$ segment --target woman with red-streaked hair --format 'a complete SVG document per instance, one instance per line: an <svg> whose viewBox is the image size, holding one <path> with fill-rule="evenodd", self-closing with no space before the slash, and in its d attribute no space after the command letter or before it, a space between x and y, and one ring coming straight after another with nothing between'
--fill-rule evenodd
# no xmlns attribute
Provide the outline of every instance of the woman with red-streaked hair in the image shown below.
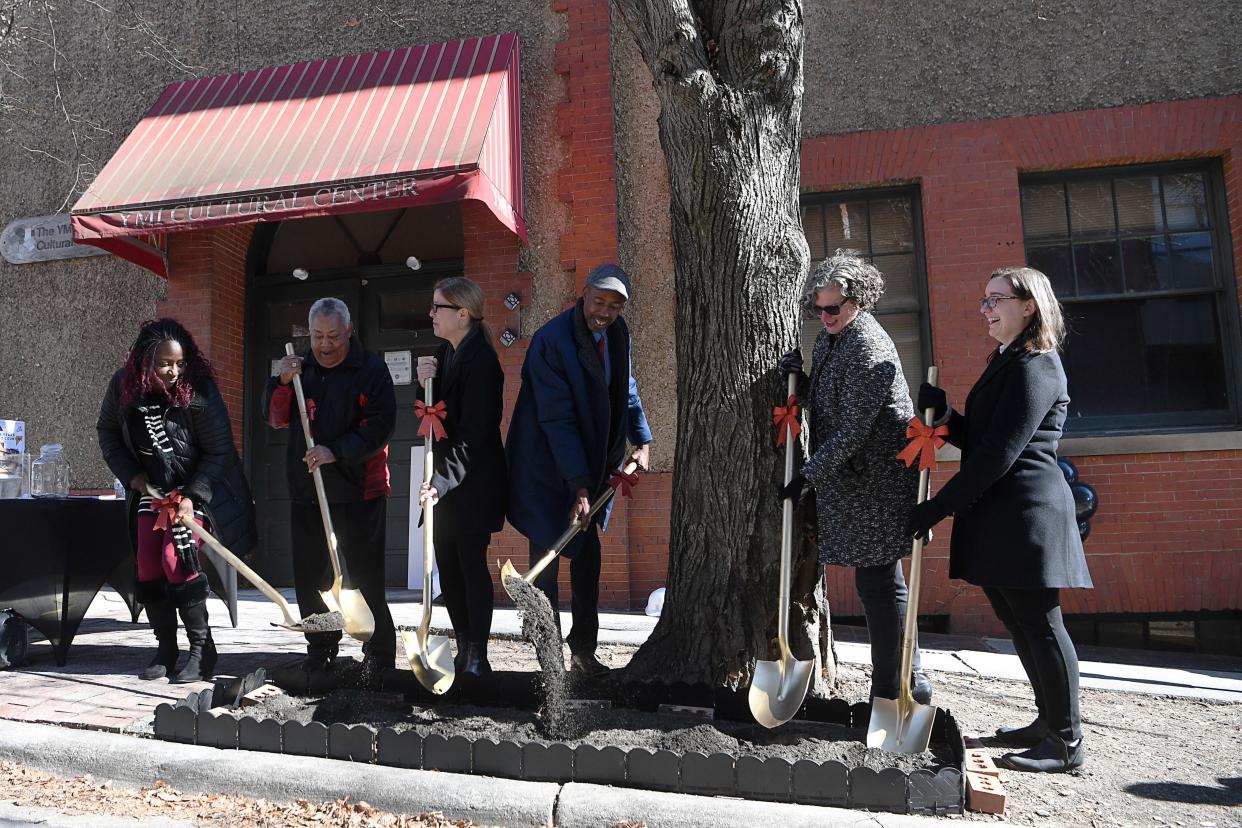
<svg viewBox="0 0 1242 828"><path fill-rule="evenodd" d="M175 684L212 678L217 657L206 610L208 586L198 556L198 540L179 521L189 516L208 528L237 555L249 554L257 539L253 501L233 439L230 419L209 364L189 333L178 321L168 318L144 322L122 368L110 379L96 427L103 457L117 478L128 483L129 526L137 560L136 599L144 605L159 647L142 675L144 679L170 678ZM177 616L179 611L189 645L189 657L178 672Z"/></svg>

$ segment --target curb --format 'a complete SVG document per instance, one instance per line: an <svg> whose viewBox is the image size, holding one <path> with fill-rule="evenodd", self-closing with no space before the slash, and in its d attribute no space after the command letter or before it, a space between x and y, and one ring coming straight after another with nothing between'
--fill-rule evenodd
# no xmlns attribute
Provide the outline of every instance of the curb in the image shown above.
<svg viewBox="0 0 1242 828"><path fill-rule="evenodd" d="M752 828L756 825L778 824L783 828L875 828L926 828L944 825L941 818L666 793L579 783L559 784L395 768L336 760L214 748L165 742L124 735L0 719L0 756L42 771L69 777L89 775L129 787L150 786L157 779L186 792L229 793L284 802L299 800L330 801L345 797L399 814L438 812L447 817L509 828L610 828L629 819L653 828ZM114 828L132 825L131 821L85 823L67 815L41 821L33 809L18 808L15 813L0 810L0 824Z"/></svg>

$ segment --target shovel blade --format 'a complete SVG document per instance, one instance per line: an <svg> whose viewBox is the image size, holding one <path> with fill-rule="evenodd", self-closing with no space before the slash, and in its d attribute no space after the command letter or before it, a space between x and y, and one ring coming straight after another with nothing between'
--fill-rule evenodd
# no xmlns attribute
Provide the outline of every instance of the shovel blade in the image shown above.
<svg viewBox="0 0 1242 828"><path fill-rule="evenodd" d="M500 567L500 579L502 586L514 601L517 597L510 592L508 584L511 578L519 578L521 577L512 563L512 561L507 559Z"/></svg>
<svg viewBox="0 0 1242 828"><path fill-rule="evenodd" d="M455 672L449 638L444 636L430 636L425 639L415 630L402 630L401 635L411 668L419 682L430 692L439 695L448 691L454 682Z"/></svg>
<svg viewBox="0 0 1242 828"><path fill-rule="evenodd" d="M345 632L351 637L361 642L366 642L373 636L375 626L374 617L366 601L357 589L341 589L338 581L333 590L319 592L329 612L340 612L345 620Z"/></svg>
<svg viewBox="0 0 1242 828"><path fill-rule="evenodd" d="M937 709L933 706L917 703L908 695L903 699L889 699L878 697L873 698L866 743L869 748L877 748L897 753L915 754L927 751Z"/></svg>
<svg viewBox="0 0 1242 828"><path fill-rule="evenodd" d="M778 726L792 719L804 702L814 670L813 660L799 661L790 656L778 661L757 660L748 696L751 712L758 723L770 729Z"/></svg>

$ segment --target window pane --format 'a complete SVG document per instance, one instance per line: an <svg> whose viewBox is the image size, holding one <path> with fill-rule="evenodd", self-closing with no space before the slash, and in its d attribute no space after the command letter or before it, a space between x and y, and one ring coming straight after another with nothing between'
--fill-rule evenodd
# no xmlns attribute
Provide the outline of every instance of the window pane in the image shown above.
<svg viewBox="0 0 1242 828"><path fill-rule="evenodd" d="M1027 262L1029 266L1042 272L1048 277L1057 296L1062 298L1075 296L1075 286L1069 247L1065 244L1053 247L1033 248L1027 250Z"/></svg>
<svg viewBox="0 0 1242 828"><path fill-rule="evenodd" d="M827 230L827 255L831 255L838 249L851 249L859 252L864 256L869 255L869 241L868 236L866 202L845 202L824 205Z"/></svg>
<svg viewBox="0 0 1242 828"><path fill-rule="evenodd" d="M1170 237L1172 245L1171 252L1174 288L1211 287L1214 283L1213 255L1210 233L1203 232L1174 235Z"/></svg>
<svg viewBox="0 0 1242 828"><path fill-rule="evenodd" d="M1075 236L1106 234L1111 234L1115 232L1112 192L1109 179L1101 180L1069 183L1068 187L1070 208L1070 231Z"/></svg>
<svg viewBox="0 0 1242 828"><path fill-rule="evenodd" d="M913 252L914 244L910 198L898 198L877 200L870 202L871 239L873 252L877 254L888 252Z"/></svg>
<svg viewBox="0 0 1242 828"><path fill-rule="evenodd" d="M385 293L380 295L379 323L381 330L430 331L432 327L429 312L434 292L429 284L424 290L398 293Z"/></svg>
<svg viewBox="0 0 1242 828"><path fill-rule="evenodd" d="M823 208L821 204L802 207L802 222L804 231L810 251L810 257L812 261L817 261L827 257L826 246L823 223Z"/></svg>
<svg viewBox="0 0 1242 828"><path fill-rule="evenodd" d="M876 318L892 339L897 349L908 388L917 389L924 375L920 335L921 329L920 319L918 313L879 314Z"/></svg>
<svg viewBox="0 0 1242 828"><path fill-rule="evenodd" d="M1196 648L1195 622L1190 620L1162 621L1148 621L1148 630L1151 649L1174 650L1193 652Z"/></svg>
<svg viewBox="0 0 1242 828"><path fill-rule="evenodd" d="M1173 287L1172 273L1169 260L1167 238L1163 235L1142 239L1126 239L1121 242L1125 267L1127 289L1131 292L1140 291L1166 290Z"/></svg>
<svg viewBox="0 0 1242 828"><path fill-rule="evenodd" d="M1163 176L1166 215L1170 230L1181 230L1205 228L1209 227L1204 181L1201 172Z"/></svg>
<svg viewBox="0 0 1242 828"><path fill-rule="evenodd" d="M1163 230L1163 221L1160 200L1160 182L1156 176L1143 176L1139 177L1116 179L1114 183L1116 195L1119 229L1122 234L1159 232Z"/></svg>
<svg viewBox="0 0 1242 828"><path fill-rule="evenodd" d="M1116 242L1110 241L1074 245L1074 253L1078 276L1078 296L1120 293L1124 290Z"/></svg>
<svg viewBox="0 0 1242 828"><path fill-rule="evenodd" d="M1223 411L1228 407L1224 364L1214 296L1196 296L1070 304L1065 307L1070 330L1065 349L1065 365L1069 383L1071 428L1075 417L1124 414L1135 415L1187 412Z"/></svg>
<svg viewBox="0 0 1242 828"><path fill-rule="evenodd" d="M1059 184L1021 186L1021 203L1025 238L1034 241L1057 238L1064 238L1068 236L1066 218L1064 185Z"/></svg>
<svg viewBox="0 0 1242 828"><path fill-rule="evenodd" d="M915 281L915 264L913 254L900 254L898 255L878 256L873 259L873 263L883 273L885 290L876 308L877 312L889 312L903 310L911 311L919 308L919 299Z"/></svg>

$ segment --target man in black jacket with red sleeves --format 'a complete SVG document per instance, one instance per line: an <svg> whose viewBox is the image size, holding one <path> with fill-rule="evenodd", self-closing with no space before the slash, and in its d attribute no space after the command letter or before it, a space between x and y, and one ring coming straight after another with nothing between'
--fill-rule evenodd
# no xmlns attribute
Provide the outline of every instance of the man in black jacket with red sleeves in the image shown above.
<svg viewBox="0 0 1242 828"><path fill-rule="evenodd" d="M287 454L287 473L290 496L292 555L297 602L303 617L328 611L318 592L330 588L332 573L311 471L320 470L349 586L359 590L375 617L375 631L364 647L364 665L371 675L395 665L395 627L384 596L384 567L386 503L391 490L387 465L388 443L396 424L395 390L386 364L377 354L365 350L353 331L348 307L338 298L321 298L312 305L309 315L311 352L284 357L266 389L264 417L273 428L286 428L300 419L292 386L293 374L301 374L315 447L308 452L301 427L291 428ZM306 633L308 656L303 666L309 671L330 670L337 654L341 631Z"/></svg>

